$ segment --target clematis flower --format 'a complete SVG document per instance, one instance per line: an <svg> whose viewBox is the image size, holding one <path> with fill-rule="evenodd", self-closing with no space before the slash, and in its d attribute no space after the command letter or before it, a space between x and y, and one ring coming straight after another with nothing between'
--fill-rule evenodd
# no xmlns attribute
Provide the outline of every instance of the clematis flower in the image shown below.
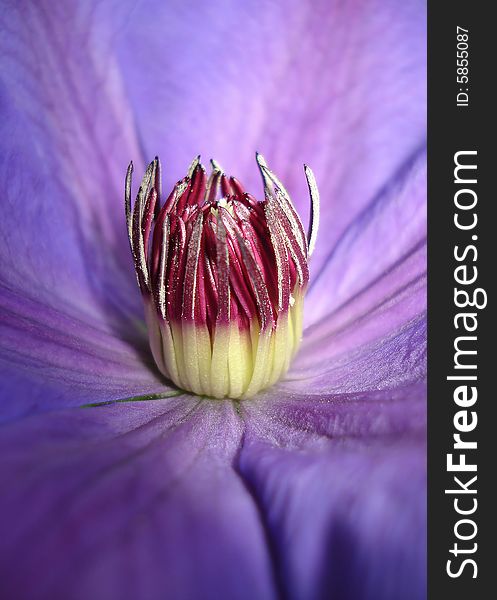
<svg viewBox="0 0 497 600"><path fill-rule="evenodd" d="M56 2L5 1L0 12L0 178L2 185L0 232L0 483L0 597L22 599L290 598L294 599L417 600L426 597L425 366L425 3L387 0L255 2ZM259 148L283 183L307 227L308 195L300 165L311 164L320 187L321 219L305 299L302 343L287 373L273 385L244 400L212 399L182 391L160 372L150 352L142 295L137 287L122 208L122 179L130 157L141 174L152 156L161 155L164 189L171 189L193 155L213 156L251 192L260 185L252 159Z"/></svg>
<svg viewBox="0 0 497 600"><path fill-rule="evenodd" d="M159 370L182 389L213 397L246 398L273 384L285 373L301 341L303 300L308 281L308 260L315 244L319 214L319 196L314 175L306 165L305 170L311 196L311 221L308 237L283 185L269 169L263 157L258 154L257 159L264 180L265 200L260 202L245 191L239 181L232 177L228 179L214 160L208 181L199 156L192 162L187 177L177 183L166 201L161 205L160 162L157 158L149 165L141 183L133 209L131 203L132 162L127 171L125 200L128 235L139 287L143 298L151 350Z"/></svg>

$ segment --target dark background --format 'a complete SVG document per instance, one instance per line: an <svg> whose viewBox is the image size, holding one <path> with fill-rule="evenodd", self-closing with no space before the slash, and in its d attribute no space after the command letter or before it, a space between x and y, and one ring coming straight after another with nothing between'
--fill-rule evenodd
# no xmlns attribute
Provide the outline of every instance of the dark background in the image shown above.
<svg viewBox="0 0 497 600"><path fill-rule="evenodd" d="M495 221L497 168L495 112L496 43L497 39L496 22L490 16L490 3L456 1L445 3L432 0L429 4L428 39L428 138L429 160L428 194L429 272L428 302L429 310L429 386L428 401L429 423L429 495L428 546L429 599L493 598L492 582L497 572L494 562L495 548L493 512L496 506L496 469L493 458L497 455L497 437L495 415L496 396L493 381L496 371L494 301L497 230ZM488 296L487 308L478 312L477 349L478 374L477 429L469 435L478 441L478 450L469 451L468 460L475 455L478 466L478 511L471 517L478 523L477 579L472 579L472 568L466 568L461 577L452 580L446 573L446 562L452 556L448 552L456 540L453 528L459 517L453 509L453 497L444 495L445 487L452 487L453 475L446 474L446 453L451 451L454 429L452 420L457 408L453 401L454 382L446 382L446 376L453 373L454 337L453 317L456 313L453 300L454 245L468 245L472 232L458 232L453 223L455 186L453 182L454 154L457 150L478 150L477 186L472 186L478 194L478 242L478 286L486 289ZM469 71L470 107L456 107L456 96L459 85L456 81L456 25L469 29ZM463 472L463 482L469 478Z"/></svg>

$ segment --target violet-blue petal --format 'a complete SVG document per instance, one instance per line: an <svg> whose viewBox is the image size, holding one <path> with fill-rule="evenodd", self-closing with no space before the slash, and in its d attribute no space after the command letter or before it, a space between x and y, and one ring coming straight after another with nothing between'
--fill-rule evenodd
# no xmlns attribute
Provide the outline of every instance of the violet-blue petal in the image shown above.
<svg viewBox="0 0 497 600"><path fill-rule="evenodd" d="M256 444L248 448L241 458L241 470L266 517L266 526L277 568L281 588L287 598L339 598L343 600L421 600L426 597L426 526L424 446L402 442L381 447L350 449L340 441L329 450L300 452Z"/></svg>
<svg viewBox="0 0 497 600"><path fill-rule="evenodd" d="M141 155L130 110L123 94L122 83L109 44L118 22L110 22L100 18L99 7L91 3L21 2L6 2L0 18L2 68L0 79L0 100L2 111L0 146L0 181L3 192L0 251L2 288L14 295L19 294L67 314L111 329L142 312L132 275L123 214L123 172L131 157L141 166Z"/></svg>
<svg viewBox="0 0 497 600"><path fill-rule="evenodd" d="M0 581L6 596L62 598L210 597L323 597L331 591L342 600L419 600L425 596L425 355L423 205L425 3L370 0L362 3L321 2L225 3L9 3L2 13L1 152L0 177L8 209L1 223L2 368L10 383L5 392L4 418L50 409L54 411L2 426L0 441L1 524ZM159 151L166 162L166 182L171 183L198 150L210 153L257 191L252 150L262 150L303 211L307 196L300 168L303 161L314 167L323 194L323 232L312 263L317 280L308 298L313 317L303 347L288 378L237 413L231 403L198 402L191 397L59 411L55 408L165 389L145 359L144 337L135 322L140 310L121 216L123 164L141 158L127 99L136 116L141 141L149 158Z"/></svg>
<svg viewBox="0 0 497 600"><path fill-rule="evenodd" d="M0 319L0 372L4 382L0 407L0 421L31 413L55 408L121 399L137 395L175 392L156 371L148 347L143 324L131 314L126 325L110 318L107 322L67 308L54 308L46 303L5 285L0 288L0 300L2 308Z"/></svg>
<svg viewBox="0 0 497 600"><path fill-rule="evenodd" d="M424 149L389 180L385 182L384 187L350 223L335 246L330 247L325 263L314 271L306 301L308 311L306 321L312 325L331 316L336 324L339 320L339 313L351 320L350 307L360 296L363 314L366 306L371 310L392 295L392 281L396 282L398 290L426 274L426 153ZM420 312L424 310L427 302L421 298L417 304ZM355 319L362 315L356 314Z"/></svg>
<svg viewBox="0 0 497 600"><path fill-rule="evenodd" d="M233 466L242 437L243 425L231 402L211 402L185 396L168 400L106 407L97 409L72 409L33 416L5 426L0 437L0 478L2 489L0 501L0 588L2 597L44 600L115 599L125 600L175 598L276 598L271 562L257 507Z"/></svg>
<svg viewBox="0 0 497 600"><path fill-rule="evenodd" d="M43 185L40 190L27 186L24 203L40 211L52 196L52 204L62 211L65 203L73 207L66 217L73 217L72 228L62 234L75 235L74 228L87 235L102 235L115 244L125 239L120 222L115 217L122 212L123 168L132 157L138 164L142 158L130 110L123 94L123 86L114 56L109 50L111 39L119 25L119 20L110 21L102 18L102 8L96 3L65 2L55 5L44 0L34 3L24 0L17 2L8 0L1 15L2 85L2 108L8 119L3 119L3 125L11 135L1 141L9 150L4 157L15 161L22 170L11 174L15 179ZM37 215L34 209L31 214L24 214L29 226ZM62 247L52 243L41 250L50 251Z"/></svg>
<svg viewBox="0 0 497 600"><path fill-rule="evenodd" d="M316 281L312 283L306 303L309 324L305 331L303 343L287 379L297 386L306 386L311 379L313 394L324 390L369 389L402 384L423 376L426 369L426 158L423 152L398 180L394 181L349 227L330 255L326 264L316 275ZM367 381L371 373L374 377L372 381Z"/></svg>
<svg viewBox="0 0 497 600"><path fill-rule="evenodd" d="M422 381L426 375L426 315L421 315L401 326L398 330L382 339L358 344L353 348L332 351L328 349L334 342L348 344L348 339L354 337L352 332L349 336L345 333L340 341L332 337L322 342L310 352L301 355L302 359L297 359L292 370L285 379L276 384L276 390L267 390L268 400L279 393L291 396L293 392L305 392L310 400L328 392L353 392L384 389ZM325 356L318 360L320 348Z"/></svg>
<svg viewBox="0 0 497 600"><path fill-rule="evenodd" d="M393 182L349 227L340 241L330 253L327 263L317 274L306 300L308 326L305 330L303 344L288 376L288 380L300 380L303 386L312 378L314 392L343 388L345 384L353 389L361 389L369 371L375 374L377 385L385 381L401 383L425 373L426 367L426 201L426 158L423 152L398 180Z"/></svg>
<svg viewBox="0 0 497 600"><path fill-rule="evenodd" d="M288 598L324 598L330 589L345 599L424 598L424 384L415 384L377 392L326 395L310 403L307 395L257 400L243 405L240 416L230 402L209 402L190 397L93 409L75 409L34 416L4 427L0 439L0 480L18 483L6 486L0 502L3 537L0 546L0 570L4 593L20 593L22 598L161 598L165 592L179 598L195 597L274 598L283 592Z"/></svg>
<svg viewBox="0 0 497 600"><path fill-rule="evenodd" d="M307 214L308 196L301 163L311 164L320 185L323 202L322 225L327 234L319 237L313 268L318 269L344 231L393 177L420 152L425 142L426 101L426 7L424 1L367 0L363 2L318 1L233 2L161 2L145 0L137 4L113 46L125 76L125 84L148 154L159 152L171 170L166 176L172 183L188 161L199 152L215 158L230 172L234 172L254 191L262 185L253 164L253 149L261 151L291 192L301 214Z"/></svg>
<svg viewBox="0 0 497 600"><path fill-rule="evenodd" d="M68 5L50 9L44 4L16 3L4 16L7 34L3 39L7 68L4 72L5 92L5 140L29 138L33 142L28 151L23 144L6 155L5 178L29 165L30 177L15 177L26 189L8 188L12 198L12 208L4 225L9 234L7 248L10 261L3 261L5 277L15 293L36 289L36 302L43 301L38 320L41 329L45 304L64 307L71 317L81 320L81 310L94 322L103 321L106 330L120 338L126 337L125 327L137 306L137 295L129 274L129 261L123 260L124 232L112 217L120 195L115 187L116 175L126 153L139 154L113 53L123 56L119 40L129 40L133 32L147 33L145 43L136 44L138 59L155 38L148 35L147 27L158 28L161 22L157 15L143 28L135 28L126 36L126 9L112 13L113 19L100 7ZM391 7L383 2L381 10L368 6L346 10L336 5L326 11L327 19L323 20L319 10L312 17L319 22L320 35L306 36L309 45L291 68L296 75L310 64L317 68L321 63L309 60L309 55L336 62L336 54L321 56L323 49L320 43L331 29L337 34L349 19L353 36L342 40L349 50L340 61L341 69L361 73L370 38L367 34L386 21ZM266 27L272 31L273 46L266 52L288 49L288 40L300 31L296 18L280 17L281 8L276 3L265 11L263 28L251 30L250 22L235 34L249 37L258 52L252 52L250 43L240 44L241 55L231 52L220 57L244 66L243 72L258 73L263 54L260 38ZM410 32L423 25L415 5L395 14L394 26L380 39L396 48L388 81L397 85L400 78L392 76L400 71L409 78L418 76L422 61L406 62L416 55L411 44L419 43L418 36L401 36L407 17L417 14L416 27L410 22ZM323 114L323 120L332 125L347 122L342 111L351 109L355 119L364 113L371 120L379 119L368 103L366 114L354 81L340 103L334 96L330 113ZM208 36L198 36L185 53L176 54L178 65L204 54L202 43L212 44L218 26L230 30L230 20L237 15L225 11L225 19L213 19ZM402 119L412 110L418 116L404 121L409 125L423 119L422 103L404 102ZM6 353L14 347L28 349L30 345L21 324L19 336L5 335L4 339L13 341ZM17 199L20 195L30 199L30 206L40 207L34 219L27 218ZM130 85L136 60L120 62L126 77L126 86ZM155 86L160 81L155 70L161 60L152 63L146 72ZM232 101L227 115L239 124L240 118L238 103ZM198 7L189 23L191 29L194 23L204 26L202 7ZM205 79L200 74L195 87L205 103L209 97L203 90ZM330 204L324 215L334 214L334 232L339 229L339 213ZM239 76L231 68L231 76L222 80L231 91ZM297 113L314 107L299 96L299 103L293 105ZM325 200L333 197L334 179L327 181ZM327 302L328 292L316 284L318 300ZM276 107L277 120L286 117L289 106ZM125 90L132 99L139 89L148 90L146 80L144 85ZM369 141L370 126L362 128L361 145ZM390 125L397 121L383 118L382 126L391 138ZM11 311L12 320L22 323L22 309ZM147 104L152 115L157 94L150 94ZM298 81L301 89L302 78L286 75L290 87ZM347 193L348 214L353 213L353 195ZM37 243L41 232L43 237L60 243ZM99 96L98 111L92 105L96 88ZM167 78L174 69L161 69L162 76ZM292 144L284 146L289 155L293 155ZM37 371L52 364L41 361ZM105 64L95 58L105 52ZM40 347L39 359L46 356L45 348ZM388 153L383 146L380 156L382 161ZM24 354L28 360L36 360L37 355ZM362 181L369 170L363 164ZM161 43L168 43L168 36L160 36ZM375 71L369 63L365 75ZM66 62L69 57L74 68L68 69ZM118 27L122 36L112 35ZM405 95L397 94L396 99L405 100ZM251 109L252 119L260 113ZM194 101L194 94L182 96ZM36 379L28 385L37 388ZM251 96L254 107L259 100ZM139 339L133 330L130 338ZM12 296L3 302L12 304ZM42 157L35 150L42 147ZM387 169L381 176L391 176ZM270 101L265 108L272 112ZM277 139L286 140L282 132ZM222 134L223 144L229 136ZM34 38L40 46L31 45ZM395 114L398 108L389 104ZM183 138L181 148L188 145ZM215 136L208 135L215 145ZM39 246L33 254L32 245ZM28 30L40 35L28 35ZM286 74L289 65L283 65ZM165 85L162 89L175 89Z"/></svg>
<svg viewBox="0 0 497 600"><path fill-rule="evenodd" d="M260 508L263 516L279 587L283 596L294 599L335 597L341 600L422 600L426 595L426 555L425 390L423 382L374 392L322 395L311 403L306 395L277 399L270 405L262 401L243 405L247 428L238 468Z"/></svg>
<svg viewBox="0 0 497 600"><path fill-rule="evenodd" d="M151 366L142 323L142 309L127 245L122 203L123 170L130 157L141 162L131 117L120 90L119 76L106 45L116 23L103 22L89 4L32 2L8 2L0 15L2 68L0 79L0 183L2 187L2 218L0 222L0 335L2 379L10 381L0 407L1 419L58 406L71 406L158 391L167 387Z"/></svg>

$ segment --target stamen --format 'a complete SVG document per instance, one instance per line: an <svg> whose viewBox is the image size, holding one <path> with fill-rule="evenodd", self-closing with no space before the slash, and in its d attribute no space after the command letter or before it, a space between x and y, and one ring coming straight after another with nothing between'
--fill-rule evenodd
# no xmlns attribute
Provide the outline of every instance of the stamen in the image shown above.
<svg viewBox="0 0 497 600"><path fill-rule="evenodd" d="M198 155L192 162L185 178L177 182L167 200L162 203L161 166L157 156L148 167L132 208L131 197L132 163L128 166L125 183L125 208L127 228L138 282L144 299L146 319L153 356L160 371L180 387L195 393L218 397L247 398L277 381L286 371L301 341L303 300L309 277L308 257L314 247L318 223L319 198L313 172L305 166L311 197L311 221L307 238L286 189L268 167L263 157L257 153L257 160L263 180L265 200L259 201L247 193L236 178L227 176L216 161L211 160L211 172L208 178Z"/></svg>
<svg viewBox="0 0 497 600"><path fill-rule="evenodd" d="M304 170L308 185L311 201L310 220L308 234L308 253L310 257L313 253L318 233L320 216L320 197L317 185L313 172L310 167L304 164Z"/></svg>

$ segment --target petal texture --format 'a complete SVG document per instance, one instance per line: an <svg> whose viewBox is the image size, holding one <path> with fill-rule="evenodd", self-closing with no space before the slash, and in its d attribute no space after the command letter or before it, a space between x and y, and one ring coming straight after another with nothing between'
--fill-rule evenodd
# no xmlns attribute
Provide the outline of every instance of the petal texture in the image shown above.
<svg viewBox="0 0 497 600"><path fill-rule="evenodd" d="M425 295L425 3L417 0L246 2L81 2L6 1L0 16L0 180L5 208L0 224L0 366L2 381L0 444L0 596L30 600L206 598L336 598L343 600L421 600L426 596ZM255 149L262 151L290 192L306 222L307 196L301 163L308 162L316 173L322 197L321 233L313 260L305 341L287 379L244 405L201 400L169 388L151 364L125 233L121 194L125 164L162 154L168 187L199 151L216 158L259 196L263 189L252 158ZM171 398L133 403L129 398L161 393Z"/></svg>
<svg viewBox="0 0 497 600"><path fill-rule="evenodd" d="M29 599L94 599L229 598L274 598L274 584L264 536L256 508L242 481L232 468L241 440L242 424L231 403L202 401L185 396L172 400L99 408L70 410L31 417L4 427L0 439L0 474L3 492L1 500L0 585L2 596Z"/></svg>
<svg viewBox="0 0 497 600"><path fill-rule="evenodd" d="M92 3L5 2L0 16L2 68L0 78L0 184L2 188L2 218L0 222L0 367L3 379L8 381L0 407L0 419L58 406L69 406L151 392L168 387L151 367L142 324L142 312L127 245L123 209L123 173L130 156L141 161L130 112L123 98L119 74L108 46L119 21L107 22Z"/></svg>
<svg viewBox="0 0 497 600"><path fill-rule="evenodd" d="M310 403L307 395L296 395L244 403L240 417L231 402L209 402L186 396L161 401L52 412L3 426L0 440L1 519L0 570L3 594L25 598L97 598L241 598L325 598L332 593L343 599L424 598L425 562L424 385L420 383L375 392L322 395Z"/></svg>
<svg viewBox="0 0 497 600"><path fill-rule="evenodd" d="M374 310L385 298L382 276L419 248L423 231L422 184L417 173L403 182L413 160L419 167L424 127L424 5L418 2L398 3L370 0L351 4L327 3L285 5L271 2L261 11L257 2L241 7L142 2L135 6L67 3L54 9L46 3L8 3L2 18L2 54L5 66L0 87L3 143L9 143L0 170L9 209L2 223L1 303L5 308L3 360L14 369L18 353L32 365L25 389L43 387L51 404L53 396L35 372L81 368L86 383L101 387L102 373L87 356L94 353L84 340L82 354L68 336L56 334L59 350L47 353L46 344L32 345L30 327L41 331L48 314L49 338L66 325L52 326L51 309L64 313L55 319L62 323L67 318L80 324L79 337L89 339L96 328L109 335L105 341L108 351L94 357L101 367L112 363L130 341L144 348L133 320L140 312L121 222L114 217L121 212L121 170L130 155L139 161L141 155L127 100L131 102L147 152L163 150L172 174L202 146L231 167L233 142L236 138L238 173L240 156L249 182L256 186L252 157L253 147L267 148L272 162L298 201L305 197L303 177L296 175L302 161L312 162L323 185L323 235L314 260L315 282L309 296L309 321L317 322L336 309L366 289ZM135 389L155 390L156 375L137 368ZM110 384L111 398L135 393L132 385L118 389ZM335 321L326 325L333 335L345 324ZM377 253L370 253L372 240L381 240ZM21 296L31 302L28 320ZM138 356L131 347L127 353L131 361ZM191 41L185 44L185 25Z"/></svg>
<svg viewBox="0 0 497 600"><path fill-rule="evenodd" d="M303 215L307 215L308 197L301 164L305 162L313 167L323 196L322 231L314 259L314 270L319 269L348 226L424 144L426 119L425 49L425 2L416 0L399 3L393 0L259 2L252 0L241 5L222 0L212 3L160 2L145 0L137 4L122 38L116 39L114 48L125 76L125 83L148 154L161 152L171 184L198 151L214 157L230 172L236 172L254 193L262 187L253 165L254 148L262 152L283 181Z"/></svg>
<svg viewBox="0 0 497 600"><path fill-rule="evenodd" d="M426 274L426 153L424 147L408 160L401 170L394 174L377 196L372 199L347 227L335 246L331 248L322 267L314 272L307 298L308 316L307 321L312 324L332 314L331 321L338 322L340 314L350 319L351 304L356 304L360 295L362 309L369 305L370 310L393 294L393 282L398 290ZM425 308L426 301L421 300L418 304L420 312Z"/></svg>
<svg viewBox="0 0 497 600"><path fill-rule="evenodd" d="M286 598L338 598L342 600L420 600L426 597L425 534L426 512L425 499L426 489L423 447L418 444L369 445L363 448L350 448L340 439L329 449L300 452L257 443L250 444L242 455L240 468L266 519L266 526L281 587Z"/></svg>

